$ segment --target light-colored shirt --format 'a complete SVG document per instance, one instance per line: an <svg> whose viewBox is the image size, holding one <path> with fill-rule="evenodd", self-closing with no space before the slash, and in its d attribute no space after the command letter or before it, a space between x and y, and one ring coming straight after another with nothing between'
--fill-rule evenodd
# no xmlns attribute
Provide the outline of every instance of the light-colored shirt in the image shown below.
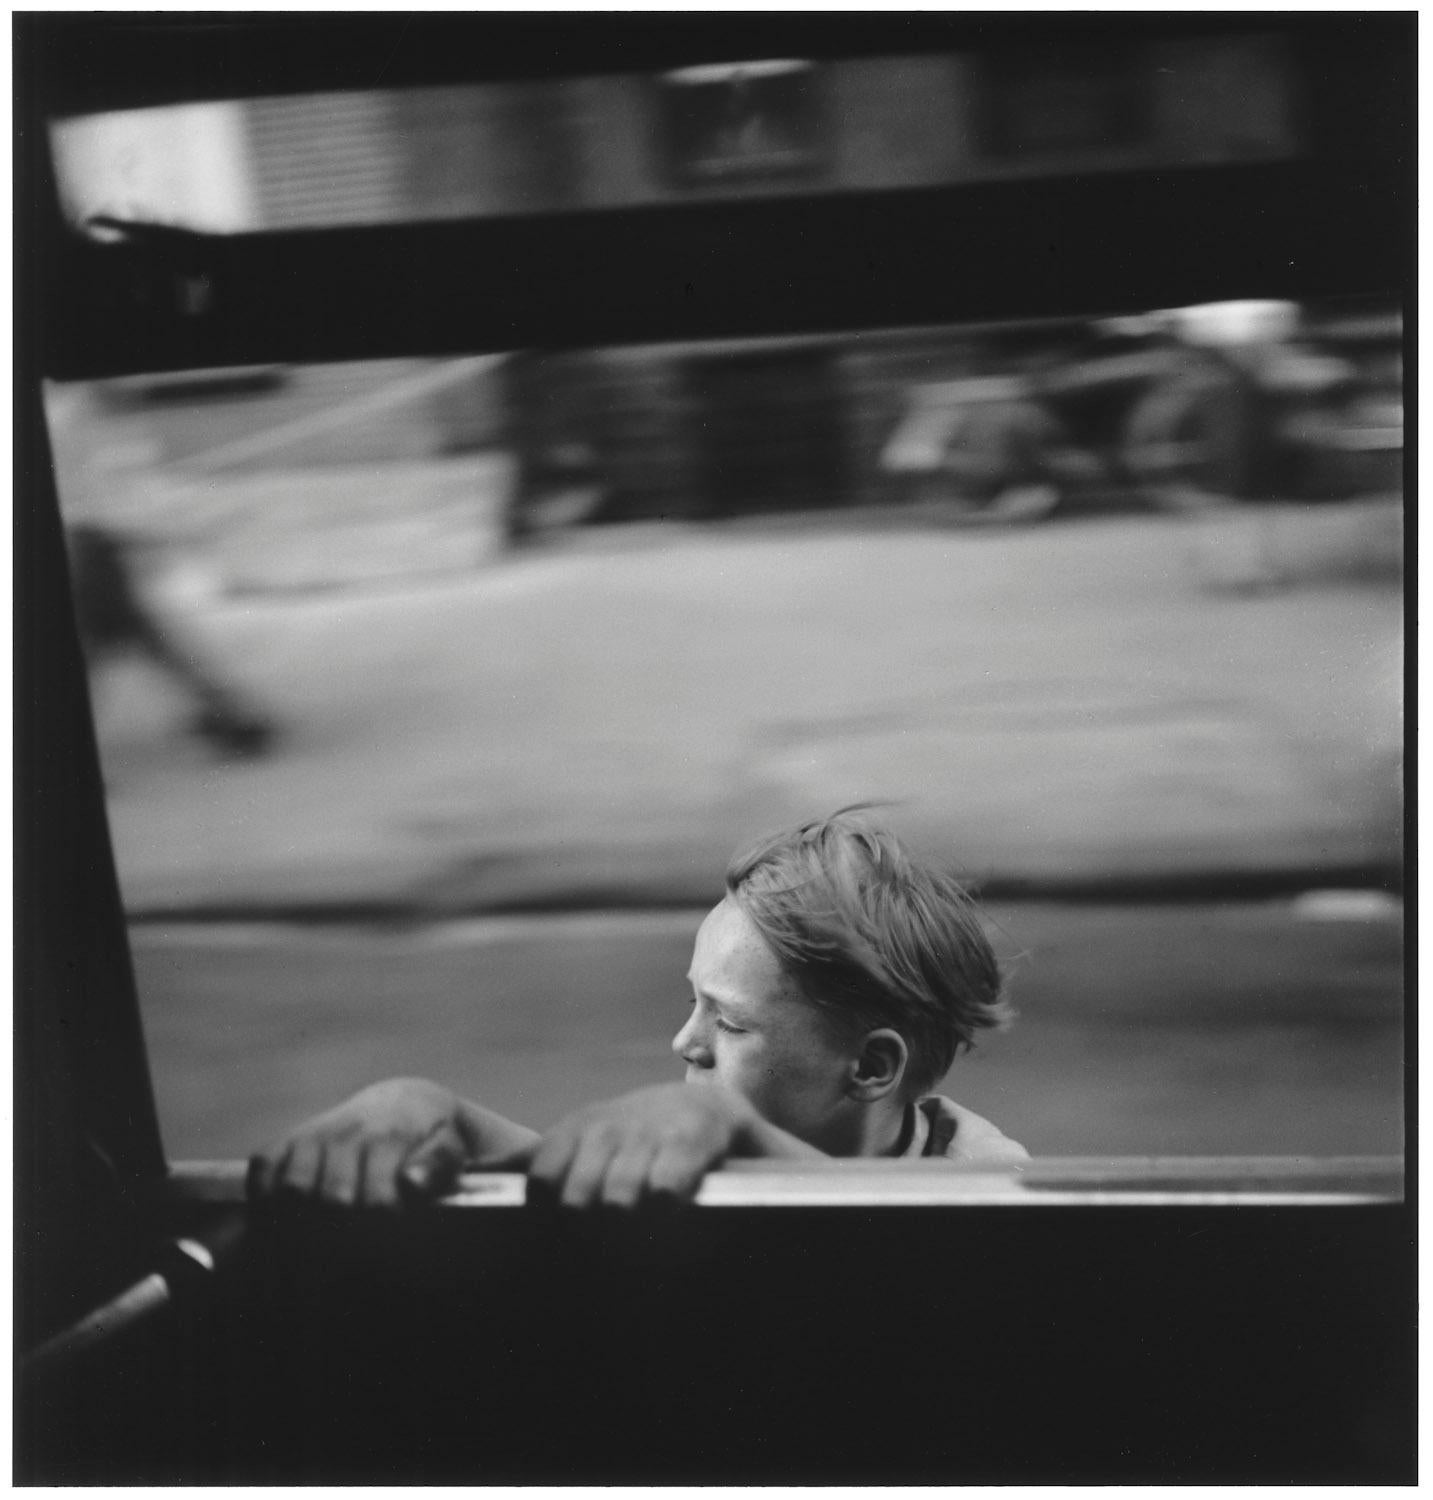
<svg viewBox="0 0 1433 1500"><path fill-rule="evenodd" d="M1029 1160L1029 1154L1023 1146L1007 1137L992 1123L944 1096L928 1095L917 1100L912 1107L914 1119L909 1141L901 1153L902 1157L934 1157L960 1161L1011 1164Z"/></svg>

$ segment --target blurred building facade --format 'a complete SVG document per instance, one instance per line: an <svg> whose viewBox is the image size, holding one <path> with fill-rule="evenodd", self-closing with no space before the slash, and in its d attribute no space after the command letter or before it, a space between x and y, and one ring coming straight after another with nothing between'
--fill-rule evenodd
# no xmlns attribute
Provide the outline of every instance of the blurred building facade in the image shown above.
<svg viewBox="0 0 1433 1500"><path fill-rule="evenodd" d="M1280 158L1299 149L1293 79L1277 38L1170 39L1029 55L862 58L811 65L795 60L688 69L656 77L634 75L248 102L242 108L258 219L263 227L573 211L723 198L923 187L1045 173L1103 171ZM622 515L710 515L733 509L815 507L882 498L877 457L899 415L912 366L928 380L971 371L973 354L958 341L926 339L916 349L824 344L524 357L507 369L508 440L521 456L513 531L596 506ZM457 447L485 440L492 428L467 419L461 392L449 394L442 416Z"/></svg>
<svg viewBox="0 0 1433 1500"><path fill-rule="evenodd" d="M147 218L227 232L620 208L715 199L879 191L1019 178L1280 160L1301 151L1297 74L1278 35L1147 38L964 55L768 61L632 75L242 100L62 122L55 129L61 181L72 215ZM200 463L248 432L278 431L269 460L257 441L244 463L285 468L380 462L412 463L490 450L516 457L511 531L518 536L557 517L715 515L741 510L823 507L890 498L881 458L916 395L1001 369L1001 342L934 329L893 336L554 353L525 352L430 379L434 362L293 371L241 403L207 404L182 383L109 392L169 463Z"/></svg>
<svg viewBox="0 0 1433 1500"><path fill-rule="evenodd" d="M283 228L304 225L602 209L698 198L931 186L1038 174L1201 165L1286 158L1299 150L1295 89L1290 66L1276 37L1166 39L1031 55L864 58L813 64L796 61L687 69L655 77L633 75L239 102L256 202L254 227Z"/></svg>

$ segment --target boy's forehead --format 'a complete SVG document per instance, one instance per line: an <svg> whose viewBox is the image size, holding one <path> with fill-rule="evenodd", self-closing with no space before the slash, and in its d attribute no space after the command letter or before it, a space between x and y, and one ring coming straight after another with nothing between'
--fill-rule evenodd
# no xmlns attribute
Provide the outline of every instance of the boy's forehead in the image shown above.
<svg viewBox="0 0 1433 1500"><path fill-rule="evenodd" d="M775 955L752 920L738 904L727 897L707 915L698 931L688 976L694 985L727 991L735 997L757 998L766 994L776 994L785 988L786 978Z"/></svg>

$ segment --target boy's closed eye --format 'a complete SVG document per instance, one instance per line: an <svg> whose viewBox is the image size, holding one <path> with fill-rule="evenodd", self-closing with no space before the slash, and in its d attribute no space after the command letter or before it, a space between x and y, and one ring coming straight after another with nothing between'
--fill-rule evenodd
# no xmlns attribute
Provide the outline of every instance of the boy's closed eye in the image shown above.
<svg viewBox="0 0 1433 1500"><path fill-rule="evenodd" d="M750 1028L736 1023L718 1011L713 1018L716 1029L732 1034L745 1034ZM697 1003L698 997L692 996L687 999L688 1008L694 1007Z"/></svg>

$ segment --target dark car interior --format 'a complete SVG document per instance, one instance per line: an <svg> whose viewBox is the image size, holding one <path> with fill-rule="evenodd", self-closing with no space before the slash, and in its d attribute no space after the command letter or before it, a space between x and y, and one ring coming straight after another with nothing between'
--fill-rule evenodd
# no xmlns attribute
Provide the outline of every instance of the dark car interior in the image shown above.
<svg viewBox="0 0 1433 1500"><path fill-rule="evenodd" d="M803 336L950 322L1123 313L1230 297L1412 301L1414 21L1406 14L812 15L18 15L16 19L16 603L15 1402L13 1480L23 1484L444 1483L1409 1483L1415 1475L1415 1175L1398 1159L1035 1162L1023 1178L719 1172L723 1191L684 1213L564 1217L475 1177L460 1200L404 1215L246 1210L241 1167L174 1163L163 1142L115 862L43 405L43 382L226 371L251 384L289 363ZM621 74L668 75L747 60L965 53L987 57L1010 95L1041 87L1043 48L1107 59L1132 39L1277 31L1292 60L1303 149L1285 158L1098 173L1052 170L982 181L813 192L800 175L820 126L796 113L795 138L769 150L760 193L725 197L720 155L684 148L672 170L695 191L684 200L225 233L120 219L83 230L64 214L46 127L55 119L192 101L336 91ZM770 427L768 478L786 506L834 460L818 381L808 381L815 418L793 437L771 413L810 362L798 348L742 382L740 361L692 362L693 397ZM747 478L717 460L736 439L715 422L699 504L718 511ZM1019 119L992 105L992 150L1030 150ZM1113 89L1105 129L1117 147L1140 107ZM683 141L708 127L695 99L666 101ZM780 105L789 71L757 80Z"/></svg>

